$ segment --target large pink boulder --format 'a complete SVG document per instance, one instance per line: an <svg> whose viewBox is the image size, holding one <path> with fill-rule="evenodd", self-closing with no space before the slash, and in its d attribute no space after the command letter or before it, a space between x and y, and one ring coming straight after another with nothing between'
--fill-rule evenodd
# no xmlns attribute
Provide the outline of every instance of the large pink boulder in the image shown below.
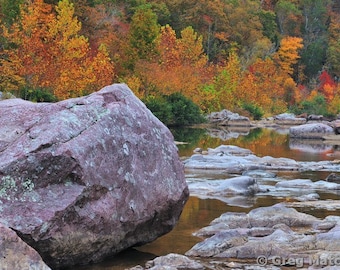
<svg viewBox="0 0 340 270"><path fill-rule="evenodd" d="M27 243L39 252L46 263L52 268L56 269L66 266L96 262L132 246L147 243L168 232L175 226L188 196L188 189L185 181L183 168L171 133L124 84L114 84L86 97L71 99L52 104L46 103L33 103L19 99L4 100L0 102L0 211L1 221L14 230Z"/></svg>

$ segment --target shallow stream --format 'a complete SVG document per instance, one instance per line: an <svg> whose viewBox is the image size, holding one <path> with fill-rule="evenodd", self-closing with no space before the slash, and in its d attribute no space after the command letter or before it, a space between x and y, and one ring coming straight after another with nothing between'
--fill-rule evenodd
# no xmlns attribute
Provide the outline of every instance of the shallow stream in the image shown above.
<svg viewBox="0 0 340 270"><path fill-rule="evenodd" d="M192 236L192 233L206 226L215 218L226 212L248 212L252 209L259 207L272 205L282 201L289 201L290 197L256 196L254 197L230 197L230 204L213 199L200 199L196 197L190 197L184 209L179 222L173 231L151 243L144 246L131 249L101 263L93 265L75 268L85 270L122 270L139 264L144 265L146 261L152 259L157 256L164 255L172 252L182 254L189 250L195 244L202 239ZM258 156L284 157L294 159L298 161L315 161L340 159L340 152L337 145L327 143L320 141L293 141L289 139L288 130L261 129L213 130L186 128L172 130L176 141L187 143L178 145L180 157L184 159L191 156L195 148L199 147L203 149L214 148L222 144L229 145L234 145L249 149ZM289 179L306 178L314 181L323 180L330 174L327 172L306 172L302 173L294 172L280 172L281 175ZM331 215L339 215L338 213L324 210L300 209L298 210L321 218ZM333 193L319 193L321 199L337 199L339 194ZM218 172L210 174L211 179L217 178L221 178ZM186 172L188 178L192 172ZM203 177L207 177L206 173Z"/></svg>

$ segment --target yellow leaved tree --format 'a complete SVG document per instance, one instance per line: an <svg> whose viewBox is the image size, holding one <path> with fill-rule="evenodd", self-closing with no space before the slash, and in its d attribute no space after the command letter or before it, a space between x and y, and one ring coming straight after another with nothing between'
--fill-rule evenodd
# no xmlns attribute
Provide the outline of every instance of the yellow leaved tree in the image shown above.
<svg viewBox="0 0 340 270"><path fill-rule="evenodd" d="M303 48L303 39L299 37L295 37L287 36L288 37L284 37L281 41L280 47L278 51L274 56L274 59L277 60L277 61L280 66L282 70L291 76L293 74L294 70L294 66L298 61L299 57L300 59L299 53L299 49Z"/></svg>

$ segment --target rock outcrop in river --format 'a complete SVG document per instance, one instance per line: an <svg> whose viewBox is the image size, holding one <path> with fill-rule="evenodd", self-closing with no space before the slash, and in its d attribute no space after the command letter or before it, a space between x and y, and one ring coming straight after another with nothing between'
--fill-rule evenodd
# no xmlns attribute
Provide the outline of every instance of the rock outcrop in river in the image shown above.
<svg viewBox="0 0 340 270"><path fill-rule="evenodd" d="M237 113L234 113L225 109L219 112L214 112L210 113L207 117L208 122L221 126L230 126L247 127L251 126L251 123L248 117L242 116Z"/></svg>
<svg viewBox="0 0 340 270"><path fill-rule="evenodd" d="M126 85L118 84L103 88L102 90L85 97L71 99L52 104L44 103L33 103L19 99L12 99L0 101L0 222L17 233L21 239L37 250L47 264L55 269L66 266L100 261L107 256L115 254L129 247L149 242L170 231L176 223L188 196L188 189L184 178L183 165L179 158L172 134L133 94Z"/></svg>
<svg viewBox="0 0 340 270"><path fill-rule="evenodd" d="M252 260L260 266L273 265L281 267L286 266L291 266L301 268L304 266L315 266L320 267L334 265L339 266L340 262L338 256L340 249L340 221L339 217L329 216L322 220L307 214L301 213L294 209L288 208L283 204L278 204L273 206L254 209L248 213L226 213L211 222L210 226L203 228L195 234L206 239L197 244L185 254L188 256L199 257L229 258L236 260Z"/></svg>
<svg viewBox="0 0 340 270"><path fill-rule="evenodd" d="M269 156L259 157L253 154L250 150L232 145L222 145L213 149L209 148L207 151L202 151L202 154L196 153L186 160L184 162L186 170L222 170L226 173L241 174L247 171L258 170L281 171L340 171L340 167L337 160L333 161L305 162L300 162L287 158L276 158Z"/></svg>
<svg viewBox="0 0 340 270"><path fill-rule="evenodd" d="M274 116L274 120L276 124L281 125L286 125L288 126L305 124L307 122L306 118L302 117L298 117L293 114L289 113L284 113Z"/></svg>
<svg viewBox="0 0 340 270"><path fill-rule="evenodd" d="M319 119L323 122L314 122L317 117L313 117L313 123L304 124L307 119L283 114L278 122L280 125L272 124L272 120L261 121L260 125L275 128L279 133L288 134L290 125L294 125L293 136L289 137L289 147L300 152L321 155L328 158L320 161L304 161L287 158L256 155L250 150L233 145L220 145L219 147L206 149L196 148L192 156L184 159L187 180L191 196L207 199L219 200L232 207L230 211L213 220L209 226L197 230L194 235L201 238L200 242L193 246L183 255L162 256L142 266L135 267L130 270L157 269L216 269L259 269L263 270L296 269L339 269L340 239L340 219L337 213L340 208L340 201L336 199L340 192L340 160L332 158L340 156L337 149L339 138L335 129L336 124ZM239 135L214 126L213 135L225 140ZM333 143L320 140L325 137ZM260 207L267 204L272 206ZM311 213L318 213L315 217Z"/></svg>
<svg viewBox="0 0 340 270"><path fill-rule="evenodd" d="M308 123L310 124L306 124L298 126L290 127L289 131L292 138L315 139L321 139L325 136L330 135L335 135L334 128L329 125L322 123Z"/></svg>
<svg viewBox="0 0 340 270"><path fill-rule="evenodd" d="M340 247L337 243L340 238L340 218L336 216L328 216L322 219L300 212L292 208L311 209L324 209L335 211L340 208L339 200L331 200L321 201L318 193L323 192L338 194L340 189L340 184L336 182L338 175L334 172L340 172L339 160L331 160L315 162L307 161L297 161L287 158L276 158L268 156L260 157L253 154L250 150L231 145L222 145L216 148L205 151L198 151L185 161L186 174L191 194L201 198L217 199L239 207L252 207L257 198L264 196L275 198L290 198L285 202L267 207L260 207L252 210L248 213L228 212L213 220L210 225L197 231L195 235L205 239L191 248L185 255L208 263L207 269L213 265L220 268L227 267L233 269L253 269L255 264L262 269L273 269L272 267L292 266L300 268L308 266L310 270L320 266L340 265L338 258ZM333 172L325 180L313 181L309 179L286 179L276 175L283 171L290 172L304 172L319 171ZM224 263L225 259L241 262L233 266L228 266ZM252 188L253 193L246 192L247 188ZM249 259L254 266L249 266ZM321 127L321 133L325 130ZM203 258L209 258L206 262Z"/></svg>

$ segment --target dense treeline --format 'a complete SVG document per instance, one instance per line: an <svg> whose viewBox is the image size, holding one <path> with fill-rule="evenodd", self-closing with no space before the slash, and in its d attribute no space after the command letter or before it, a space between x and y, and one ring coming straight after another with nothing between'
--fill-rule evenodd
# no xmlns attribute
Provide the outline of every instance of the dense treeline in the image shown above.
<svg viewBox="0 0 340 270"><path fill-rule="evenodd" d="M87 94L113 82L125 82L141 98L147 101L161 100L175 93L179 93L197 104L204 113L225 108L235 111L245 110L256 117L290 110L297 113L302 111L334 115L340 112L340 87L337 82L340 75L340 5L338 1L324 0L173 0L134 0L130 1L110 0L0 0L1 7L0 90L38 101L61 99Z"/></svg>

